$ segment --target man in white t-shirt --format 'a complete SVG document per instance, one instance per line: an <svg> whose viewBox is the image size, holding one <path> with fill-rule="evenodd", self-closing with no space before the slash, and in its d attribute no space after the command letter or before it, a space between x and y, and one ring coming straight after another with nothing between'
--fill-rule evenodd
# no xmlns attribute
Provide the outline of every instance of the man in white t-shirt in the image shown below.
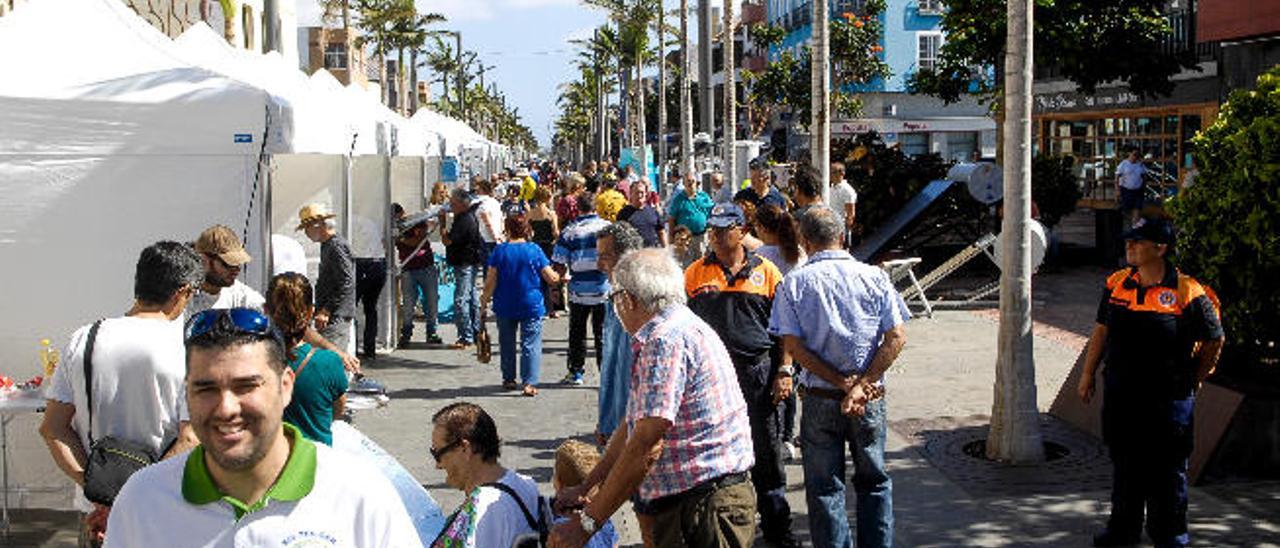
<svg viewBox="0 0 1280 548"><path fill-rule="evenodd" d="M1119 208L1122 214L1126 211L1130 212L1131 224L1136 223L1141 216L1144 198L1143 194L1145 185L1144 178L1146 171L1145 167L1139 159L1137 149L1129 149L1126 159L1121 161L1116 169L1116 181L1119 197Z"/></svg>
<svg viewBox="0 0 1280 548"><path fill-rule="evenodd" d="M855 223L857 194L854 188L845 178L845 166L843 162L832 162L830 169L830 180L836 182L831 186L830 201L830 207L845 228L846 237L844 238L846 247L848 244L848 234L853 228Z"/></svg>
<svg viewBox="0 0 1280 548"><path fill-rule="evenodd" d="M237 279L242 267L252 259L232 230L222 225L215 225L201 233L193 248L201 255L205 271L203 280L186 306L187 319L208 309L250 308L263 311L265 299L259 292ZM303 339L308 343L339 354L347 370L354 373L360 372L360 360L326 339L310 325ZM295 240L280 236L298 245ZM274 245L278 235L272 235ZM305 264L303 270L298 272L305 275Z"/></svg>
<svg viewBox="0 0 1280 548"><path fill-rule="evenodd" d="M534 524L547 518L549 511L544 508L535 483L529 477L504 468L498 462L500 443L494 420L479 406L466 402L456 402L445 407L434 415L430 452L436 463L436 467L445 471L447 484L462 491L468 496L450 522L445 524L443 535L470 548L510 547L518 537L535 533Z"/></svg>
<svg viewBox="0 0 1280 548"><path fill-rule="evenodd" d="M209 310L193 318L187 329L187 402L199 447L136 473L122 490L110 515L106 547L165 546L340 546L385 547L419 546L423 544L393 487L381 473L368 464L307 440L296 428L283 422L283 411L292 397L294 374L286 365L284 340L266 317L251 309Z"/></svg>
<svg viewBox="0 0 1280 548"><path fill-rule="evenodd" d="M46 411L40 430L56 465L80 487L84 484L84 469L94 440L109 436L144 445L155 455L170 455L195 445L183 394L185 364L180 317L202 274L199 256L186 245L165 240L143 249L135 270L135 303L123 317L104 319L97 327L92 348L92 378L86 379L85 356L92 325L83 326L73 333L64 355L65 359L48 383ZM96 535L105 521L106 507L93 506L78 493L76 506L83 511L92 511L90 532Z"/></svg>
<svg viewBox="0 0 1280 548"><path fill-rule="evenodd" d="M187 310L188 316L213 308L219 309L245 307L261 309L265 301L261 294L237 279L243 266L251 261L251 257L233 231L224 225L215 225L201 232L194 245L195 251L201 255L205 271L204 280L199 284L199 289L188 304Z"/></svg>

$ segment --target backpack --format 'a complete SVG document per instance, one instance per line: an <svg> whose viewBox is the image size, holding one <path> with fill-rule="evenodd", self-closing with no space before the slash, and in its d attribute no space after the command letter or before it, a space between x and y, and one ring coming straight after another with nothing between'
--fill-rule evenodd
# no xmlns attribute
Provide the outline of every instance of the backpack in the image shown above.
<svg viewBox="0 0 1280 548"><path fill-rule="evenodd" d="M547 546L550 529L545 499L539 495L537 502L537 516L536 520L521 498L510 486L500 482L484 483L483 486L492 487L508 495L515 500L525 517L529 526L534 532L517 536L513 543L511 548L541 548Z"/></svg>

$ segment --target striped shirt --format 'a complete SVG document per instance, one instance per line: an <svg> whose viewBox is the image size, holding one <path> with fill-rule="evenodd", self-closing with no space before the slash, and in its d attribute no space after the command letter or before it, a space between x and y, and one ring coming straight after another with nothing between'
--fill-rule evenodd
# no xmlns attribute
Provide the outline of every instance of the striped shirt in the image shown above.
<svg viewBox="0 0 1280 548"><path fill-rule="evenodd" d="M661 455L639 487L639 496L647 501L684 492L700 484L723 475L749 470L754 464L753 448L746 407L729 354L711 327L684 305L675 305L658 313L635 334L633 346L636 357L632 368L626 422L630 433L642 418L661 418L672 423L664 435Z"/></svg>
<svg viewBox="0 0 1280 548"><path fill-rule="evenodd" d="M567 266L571 276L568 287L570 302L582 305L602 305L607 299L609 289L608 276L598 269L596 243L598 232L611 223L594 214L581 215L563 230L553 249L552 262Z"/></svg>

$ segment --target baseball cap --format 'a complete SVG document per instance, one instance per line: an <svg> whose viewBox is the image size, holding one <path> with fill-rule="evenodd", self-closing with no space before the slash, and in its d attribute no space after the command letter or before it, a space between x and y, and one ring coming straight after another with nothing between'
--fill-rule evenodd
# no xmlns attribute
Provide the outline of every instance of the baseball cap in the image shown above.
<svg viewBox="0 0 1280 548"><path fill-rule="evenodd" d="M240 266L251 261L251 257L233 231L224 225L215 225L202 232L195 243L194 248L198 253L215 255L229 266Z"/></svg>
<svg viewBox="0 0 1280 548"><path fill-rule="evenodd" d="M1144 218L1139 220L1129 229L1122 234L1123 240L1144 240L1160 244L1172 244L1174 237L1174 233L1172 225L1167 221L1159 219L1148 219Z"/></svg>
<svg viewBox="0 0 1280 548"><path fill-rule="evenodd" d="M749 169L768 169L768 157L761 155L749 161Z"/></svg>
<svg viewBox="0 0 1280 548"><path fill-rule="evenodd" d="M737 204L728 203L714 205L708 217L707 225L716 228L727 228L745 225L746 221L744 212Z"/></svg>

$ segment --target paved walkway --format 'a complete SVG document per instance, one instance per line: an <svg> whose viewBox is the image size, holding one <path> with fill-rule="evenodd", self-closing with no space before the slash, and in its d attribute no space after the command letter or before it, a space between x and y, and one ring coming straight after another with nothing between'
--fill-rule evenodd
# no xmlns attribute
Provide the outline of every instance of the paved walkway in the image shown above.
<svg viewBox="0 0 1280 548"><path fill-rule="evenodd" d="M1057 445L1056 460L1036 467L998 466L966 455L979 452L991 404L994 379L996 324L990 313L939 310L933 318L909 321L907 348L888 375L890 428L887 447L888 464L894 480L897 545L904 546L1088 546L1090 534L1103 524L1107 510L1109 463L1097 442L1048 417L1044 419L1046 439ZM391 452L423 482L446 511L458 505L463 495L449 489L428 455L430 415L449 402L465 399L482 405L494 416L504 441L501 463L533 476L549 494L554 450L566 438L591 439L596 413L596 368L588 366L587 385L574 387L556 384L565 371L567 318L546 322L542 393L534 399L501 390L497 365L478 365L471 354L417 345L365 365L368 374L387 384L392 401L386 409L358 412L355 425ZM1252 484L1192 489L1192 538L1197 546L1280 546L1280 485ZM1039 407L1046 411L1079 352L1080 332L1091 324L1091 306L1079 306L1075 317L1050 316L1037 326L1036 354ZM0 540L0 546L68 546L73 537L68 514L25 511L15 517L16 536ZM798 463L788 466L789 490L798 534L807 538L802 473ZM1037 292L1090 285L1077 279L1039 279ZM627 546L639 540L629 509L616 522ZM451 340L452 327L443 327L443 337ZM38 446L23 455L38 455Z"/></svg>

